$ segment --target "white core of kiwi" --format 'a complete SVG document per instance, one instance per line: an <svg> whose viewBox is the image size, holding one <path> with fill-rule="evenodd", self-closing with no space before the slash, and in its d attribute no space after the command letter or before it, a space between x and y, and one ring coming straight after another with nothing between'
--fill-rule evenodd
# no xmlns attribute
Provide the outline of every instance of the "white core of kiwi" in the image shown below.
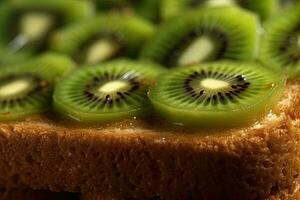
<svg viewBox="0 0 300 200"><path fill-rule="evenodd" d="M105 39L100 39L92 44L89 48L87 52L86 57L85 63L88 64L95 64L106 60L112 57L119 49L119 45L115 42L111 40Z"/></svg>
<svg viewBox="0 0 300 200"><path fill-rule="evenodd" d="M208 59L214 52L215 50L215 46L213 41L207 36L200 36L191 43L184 51L179 58L177 63L178 63L179 66L185 66L203 62L204 61Z"/></svg>
<svg viewBox="0 0 300 200"><path fill-rule="evenodd" d="M30 83L28 81L24 80L15 80L0 86L0 96L2 97L6 97L16 95L25 91L29 89L30 87Z"/></svg>
<svg viewBox="0 0 300 200"><path fill-rule="evenodd" d="M129 86L127 82L118 80L113 80L115 81L110 81L106 83L100 87L98 89L99 92L107 94L112 93L113 93L124 90Z"/></svg>
<svg viewBox="0 0 300 200"><path fill-rule="evenodd" d="M219 6L223 6L234 5L235 4L235 0L210 0L205 3L209 6L215 6L215 7Z"/></svg>
<svg viewBox="0 0 300 200"><path fill-rule="evenodd" d="M30 12L21 17L20 22L20 28L21 34L29 40L34 41L43 38L48 31L52 28L55 22L54 18L50 14L38 12Z"/></svg>
<svg viewBox="0 0 300 200"><path fill-rule="evenodd" d="M203 86L201 87L209 89L213 90L217 90L222 89L229 87L229 83L226 82L221 80L211 78L207 78L205 79L200 82L200 86Z"/></svg>

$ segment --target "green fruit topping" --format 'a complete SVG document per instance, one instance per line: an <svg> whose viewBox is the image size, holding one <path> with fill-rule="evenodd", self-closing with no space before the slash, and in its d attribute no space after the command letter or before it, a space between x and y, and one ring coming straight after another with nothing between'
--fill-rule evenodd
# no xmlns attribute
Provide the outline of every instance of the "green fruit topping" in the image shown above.
<svg viewBox="0 0 300 200"><path fill-rule="evenodd" d="M261 61L274 70L283 71L290 79L299 77L300 73L300 6L298 6L281 15L266 23L265 28L266 32L263 39L262 44L260 57Z"/></svg>
<svg viewBox="0 0 300 200"><path fill-rule="evenodd" d="M80 69L76 71L67 78L58 84L55 90L54 97L54 104L57 111L76 120L86 122L104 122L118 120L130 117L146 115L151 113L151 107L147 97L147 91L149 86L164 69L157 65L143 62L136 62L125 60L119 60Z"/></svg>
<svg viewBox="0 0 300 200"><path fill-rule="evenodd" d="M245 9L251 10L252 11L258 14L262 19L266 19L276 12L278 8L279 4L277 0L221 0L162 0L161 3L161 14L164 19L169 19L179 15L182 15L189 11L198 7L213 6L239 6Z"/></svg>
<svg viewBox="0 0 300 200"><path fill-rule="evenodd" d="M67 24L73 23L88 18L94 14L94 11L91 3L87 1L61 0L42 1L36 0L17 0L1 4L0 13L0 45L7 47L11 53L17 52L23 49L37 53L47 48L48 39L55 30Z"/></svg>
<svg viewBox="0 0 300 200"><path fill-rule="evenodd" d="M64 56L53 54L46 54L29 62L12 66L6 66L0 69L0 120L14 120L22 118L26 116L44 112L51 109L51 105L53 86L54 82L60 77L64 76L72 70L73 64L70 60Z"/></svg>
<svg viewBox="0 0 300 200"><path fill-rule="evenodd" d="M250 13L234 8L211 8L209 9L202 9L177 18L161 27L155 35L153 39L149 41L141 55L142 58L153 60L169 67L180 66L185 66L192 65L209 61L214 61L223 59L242 60L250 60L254 58L257 52L259 33L258 35L259 25L256 17Z"/></svg>
<svg viewBox="0 0 300 200"><path fill-rule="evenodd" d="M78 63L85 64L96 64L118 57L135 57L139 49L143 44L152 34L154 30L153 26L145 20L132 16L126 16L110 14L111 15L100 15L92 20L83 22L66 28L54 35L52 42L52 49L72 56Z"/></svg>
<svg viewBox="0 0 300 200"><path fill-rule="evenodd" d="M271 109L278 101L282 94L285 82L284 79L257 64L242 63L236 62L220 62L215 63L192 66L188 68L178 68L164 75L159 78L156 85L150 90L149 97L156 111L163 117L174 123L190 126L211 127L233 127L248 124L256 120Z"/></svg>

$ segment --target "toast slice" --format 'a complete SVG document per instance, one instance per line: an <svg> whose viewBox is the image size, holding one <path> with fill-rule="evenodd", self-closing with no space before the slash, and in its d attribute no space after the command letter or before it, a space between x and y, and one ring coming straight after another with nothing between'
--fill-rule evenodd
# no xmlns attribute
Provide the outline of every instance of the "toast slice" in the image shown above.
<svg viewBox="0 0 300 200"><path fill-rule="evenodd" d="M174 127L155 119L144 121L137 119L101 126L93 126L73 125L57 119L45 116L41 117L33 117L20 122L14 122L0 123L0 184L12 187L28 186L37 189L50 189L54 191L65 191L115 194L124 198L138 198L143 199L159 197L166 200L189 199L244 199L265 199L271 196L276 196L283 190L294 191L299 178L300 168L300 119L300 98L299 83L289 83L286 87L285 95L272 112L256 123L248 127L222 130L188 130L183 127Z"/></svg>
<svg viewBox="0 0 300 200"><path fill-rule="evenodd" d="M47 191L40 190L22 189L10 189L0 188L0 200L55 200L71 200L71 197L66 193L58 193Z"/></svg>

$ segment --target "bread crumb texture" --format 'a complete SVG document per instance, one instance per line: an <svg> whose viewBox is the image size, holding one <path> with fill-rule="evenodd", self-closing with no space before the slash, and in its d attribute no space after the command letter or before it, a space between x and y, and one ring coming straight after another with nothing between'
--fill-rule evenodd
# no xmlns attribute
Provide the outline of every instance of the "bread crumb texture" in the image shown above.
<svg viewBox="0 0 300 200"><path fill-rule="evenodd" d="M15 122L0 123L0 184L9 187L30 187L36 189L49 189L53 191L64 191L113 194L125 198L153 199L158 198L165 200L191 200L195 199L212 200L217 199L242 200L258 200L280 195L281 190L288 196L293 194L299 181L300 163L300 102L299 83L289 83L284 96L273 111L258 122L248 127L225 130L212 130L188 131L183 128L173 128L169 126L160 126L160 120L151 124L137 121L134 126L113 126L85 127L66 125L53 119L45 118L34 119Z"/></svg>

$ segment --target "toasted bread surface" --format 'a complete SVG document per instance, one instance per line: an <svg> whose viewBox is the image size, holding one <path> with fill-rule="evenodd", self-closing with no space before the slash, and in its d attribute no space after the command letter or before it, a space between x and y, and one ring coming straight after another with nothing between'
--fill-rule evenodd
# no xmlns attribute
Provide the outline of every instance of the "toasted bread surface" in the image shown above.
<svg viewBox="0 0 300 200"><path fill-rule="evenodd" d="M289 191L285 190L281 191L278 193L267 198L265 199L268 200L300 200L300 189L299 191L300 186L298 183L297 185L294 190L295 191ZM116 197L112 195L103 195L88 193L86 194L82 194L80 198L80 200L139 200L137 199L125 199L121 197ZM146 199L149 200L162 200L158 198L154 199Z"/></svg>
<svg viewBox="0 0 300 200"><path fill-rule="evenodd" d="M300 98L299 83L288 83L285 94L273 111L254 124L247 127L222 130L190 130L184 127L177 127L164 123L157 119L145 121L136 119L105 125L79 125L69 124L58 119L45 116L28 118L20 122L6 122L0 123L0 184L15 187L27 186L38 189L50 189L54 191L66 191L100 193L104 192L119 195L123 198L152 198L159 197L166 200L187 199L240 199L249 200L265 199L284 190L293 191L298 180L300 171L300 110Z"/></svg>

